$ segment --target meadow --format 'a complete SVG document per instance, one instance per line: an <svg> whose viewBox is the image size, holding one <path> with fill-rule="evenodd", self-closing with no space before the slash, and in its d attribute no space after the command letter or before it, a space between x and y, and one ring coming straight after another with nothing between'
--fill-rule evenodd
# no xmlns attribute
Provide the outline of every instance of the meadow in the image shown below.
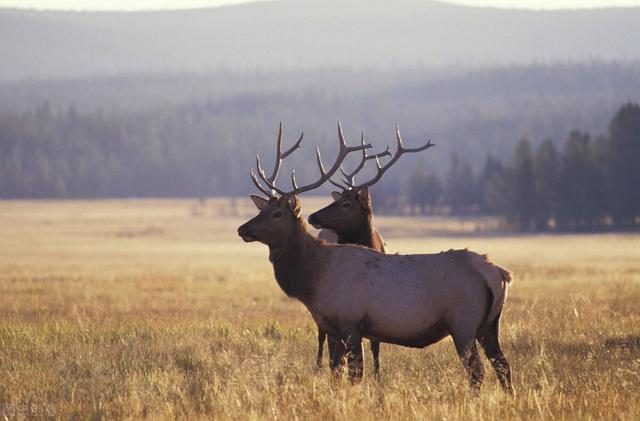
<svg viewBox="0 0 640 421"><path fill-rule="evenodd" d="M223 198L202 204L187 200L0 201L0 410L5 418L41 416L65 419L372 419L640 419L640 234L536 235L505 235L483 231L492 221L379 217L376 221L392 252L429 252L466 247L488 255L514 274L502 322L502 344L514 372L515 397L504 396L484 355L485 383L478 399L468 392L466 377L449 338L423 350L381 345L381 379L374 379L368 370L359 385L331 375L326 367L315 370L316 328L303 305L285 296L275 282L264 245L243 243L236 233L237 226L254 214L248 199L239 199L231 206ZM306 216L327 200L302 199ZM370 365L369 345L365 344L365 367Z"/></svg>

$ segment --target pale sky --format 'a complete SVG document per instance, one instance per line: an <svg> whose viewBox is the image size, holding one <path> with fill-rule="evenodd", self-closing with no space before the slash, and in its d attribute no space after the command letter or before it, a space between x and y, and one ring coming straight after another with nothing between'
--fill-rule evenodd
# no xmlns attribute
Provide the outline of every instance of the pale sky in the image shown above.
<svg viewBox="0 0 640 421"><path fill-rule="evenodd" d="M211 7L243 3L248 0L0 0L0 8L26 8L56 10L122 10L181 9ZM450 0L451 3L480 6L519 8L542 9L610 7L640 6L640 0ZM251 0L255 1L270 1L268 0Z"/></svg>

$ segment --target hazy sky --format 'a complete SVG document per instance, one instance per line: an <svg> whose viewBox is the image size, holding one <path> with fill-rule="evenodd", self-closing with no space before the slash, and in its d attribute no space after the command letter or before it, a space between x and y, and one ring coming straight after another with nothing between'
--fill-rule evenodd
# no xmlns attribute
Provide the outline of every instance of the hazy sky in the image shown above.
<svg viewBox="0 0 640 421"><path fill-rule="evenodd" d="M12 7L46 9L89 10L133 10L156 9L178 9L208 7L242 3L248 0L0 0L0 7ZM572 8L629 6L640 6L640 0L450 0L453 3L482 6L529 8L539 9ZM268 0L252 0L256 1L270 1Z"/></svg>

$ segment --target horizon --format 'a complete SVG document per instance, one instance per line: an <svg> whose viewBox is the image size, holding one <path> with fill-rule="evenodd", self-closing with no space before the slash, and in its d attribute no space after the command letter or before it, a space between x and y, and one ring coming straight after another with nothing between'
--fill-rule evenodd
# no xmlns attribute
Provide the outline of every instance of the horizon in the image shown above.
<svg viewBox="0 0 640 421"><path fill-rule="evenodd" d="M0 0L0 9L11 9L49 11L120 11L124 12L143 11L172 11L224 7L244 4L270 2L279 0L164 0L160 1L148 0L137 0L133 6L131 1L123 0L53 0ZM640 7L640 0L504 0L435 0L439 2L470 7L485 7L503 9L545 10L575 10L634 7Z"/></svg>

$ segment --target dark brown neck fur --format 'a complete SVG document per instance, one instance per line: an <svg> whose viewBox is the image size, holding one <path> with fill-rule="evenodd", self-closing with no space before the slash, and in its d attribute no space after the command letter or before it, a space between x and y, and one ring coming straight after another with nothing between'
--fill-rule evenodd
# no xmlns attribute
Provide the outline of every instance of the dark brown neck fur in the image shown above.
<svg viewBox="0 0 640 421"><path fill-rule="evenodd" d="M338 238L337 240L339 244L353 244L368 247L378 251L383 251L384 247L380 236L374 228L373 225L373 215L370 210L360 225L351 231L345 231L335 232Z"/></svg>
<svg viewBox="0 0 640 421"><path fill-rule="evenodd" d="M313 296L315 280L322 265L323 256L321 243L307 231L305 222L299 217L289 239L281 246L269 246L270 253L269 258L273 265L276 279L280 287L288 296L296 298L306 304L310 302Z"/></svg>

